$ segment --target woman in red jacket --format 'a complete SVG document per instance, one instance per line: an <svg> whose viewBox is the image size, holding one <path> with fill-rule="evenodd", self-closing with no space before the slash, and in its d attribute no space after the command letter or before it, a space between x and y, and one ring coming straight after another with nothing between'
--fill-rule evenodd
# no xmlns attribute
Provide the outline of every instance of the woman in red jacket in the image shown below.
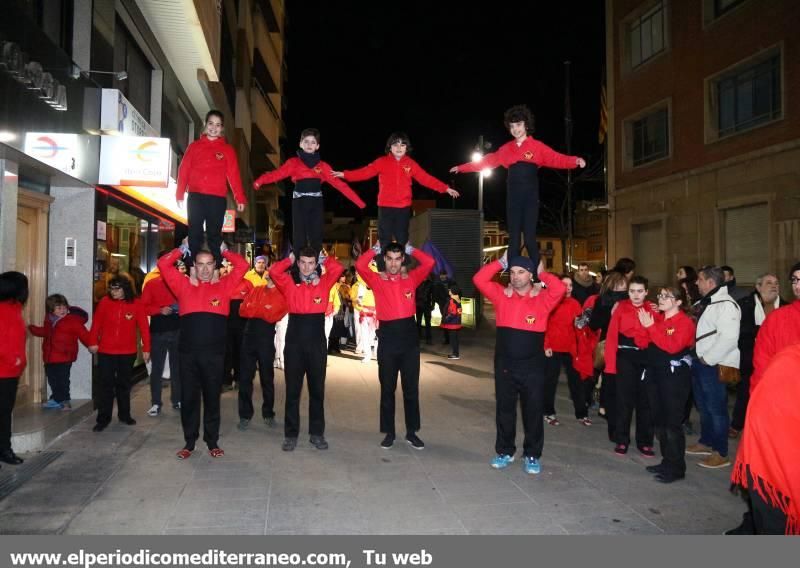
<svg viewBox="0 0 800 568"><path fill-rule="evenodd" d="M22 313L23 306L28 297L28 281L25 275L18 272L11 271L0 274L0 336L0 461L14 465L22 464L23 460L14 454L11 443L12 414L16 398L19 379L26 366L26 331Z"/></svg>
<svg viewBox="0 0 800 568"><path fill-rule="evenodd" d="M684 291L678 287L661 287L657 296L659 313L655 315L640 307L638 314L641 325L646 329L650 343L645 353L647 364L645 387L649 396L650 406L663 459L660 464L646 467L648 471L656 474L656 480L663 483L670 483L685 477L685 437L682 425L685 407L691 390L691 349L694 344L695 324L685 311L688 305Z"/></svg>
<svg viewBox="0 0 800 568"><path fill-rule="evenodd" d="M51 397L42 407L50 409L70 409L70 372L72 364L77 359L79 339L86 347L90 346L90 336L85 326L89 316L83 309L69 306L66 297L60 294L54 294L47 297L45 305L47 312L42 326L29 325L28 329L35 336L44 338L42 349L46 375L51 392Z"/></svg>
<svg viewBox="0 0 800 568"><path fill-rule="evenodd" d="M134 297L133 290L128 279L117 277L108 282L109 295L102 298L95 311L90 334L93 347L89 349L98 353L99 385L97 422L92 431L100 432L106 428L111 421L114 401L116 397L119 422L129 425L137 424L130 414L130 395L132 371L138 347L137 328L141 337L144 362L149 361L150 349L150 333L144 304Z"/></svg>
<svg viewBox="0 0 800 568"><path fill-rule="evenodd" d="M379 186L377 203L379 215L378 226L378 238L383 249L394 240L403 246L408 242L412 199L412 180L440 193L446 193L455 198L459 197L459 193L428 173L415 161L408 156L412 149L409 138L404 132L396 132L391 134L387 141L384 155L363 168L341 172L334 172L334 176L341 177L348 181L362 181L378 176Z"/></svg>

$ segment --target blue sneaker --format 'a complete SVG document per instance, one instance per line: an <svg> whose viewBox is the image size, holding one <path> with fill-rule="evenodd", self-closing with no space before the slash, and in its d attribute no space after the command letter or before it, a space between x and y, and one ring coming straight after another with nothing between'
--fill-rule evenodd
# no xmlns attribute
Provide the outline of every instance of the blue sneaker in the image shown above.
<svg viewBox="0 0 800 568"><path fill-rule="evenodd" d="M510 465L514 460L514 456L510 455L502 455L498 454L491 460L490 464L492 468L497 469L504 469Z"/></svg>
<svg viewBox="0 0 800 568"><path fill-rule="evenodd" d="M60 403L52 399L51 399L42 405L42 408L47 409L62 409L63 405Z"/></svg>
<svg viewBox="0 0 800 568"><path fill-rule="evenodd" d="M540 463L538 459L530 456L525 456L523 459L523 469L526 473L531 475L540 473L541 469Z"/></svg>

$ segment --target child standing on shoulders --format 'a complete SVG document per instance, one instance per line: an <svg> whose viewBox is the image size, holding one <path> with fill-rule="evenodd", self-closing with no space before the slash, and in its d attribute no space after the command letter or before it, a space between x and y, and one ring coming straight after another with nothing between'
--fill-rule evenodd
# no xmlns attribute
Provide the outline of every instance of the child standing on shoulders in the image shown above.
<svg viewBox="0 0 800 568"><path fill-rule="evenodd" d="M449 295L449 301L447 307L446 312L443 316L441 327L449 331L450 342L452 351L447 359L456 360L460 359L459 344L459 331L462 326L461 290L456 284L451 284L448 291Z"/></svg>
<svg viewBox="0 0 800 568"><path fill-rule="evenodd" d="M377 202L379 211L378 226L378 238L383 249L394 240L404 246L409 241L409 224L412 200L412 180L440 193L446 193L455 198L459 197L460 193L449 187L444 183L430 175L408 156L412 149L409 138L405 133L395 132L388 138L385 149L386 154L363 168L334 173L336 177L341 177L348 181L362 181L378 176L379 186Z"/></svg>
<svg viewBox="0 0 800 568"><path fill-rule="evenodd" d="M324 220L324 206L322 190L322 181L330 184L361 209L365 208L365 203L349 186L334 176L332 169L326 162L321 161L319 152L320 142L320 131L310 127L301 132L299 150L296 157L291 158L276 170L262 174L253 184L254 189L259 190L264 184L272 184L290 176L295 185L292 195L292 243L296 256L300 256L298 251L307 246L313 248L318 256L322 248L322 243Z"/></svg>
<svg viewBox="0 0 800 568"><path fill-rule="evenodd" d="M507 110L504 115L504 124L514 139L500 147L497 152L486 154L481 160L464 164L451 168L451 173L479 172L499 166L508 168L507 187L507 218L509 239L508 258L510 259L520 255L522 243L521 234L524 233L526 248L534 266L538 265L538 248L536 240L536 233L539 211L539 193L538 168L543 167L569 169L586 167L585 161L579 157L560 154L529 135L534 132L534 118L529 108L523 105L516 105Z"/></svg>
<svg viewBox="0 0 800 568"><path fill-rule="evenodd" d="M71 409L70 374L72 363L78 359L78 341L88 348L91 342L89 332L85 326L89 315L81 308L70 306L65 296L56 293L47 297L45 305L47 312L42 326L29 325L28 329L35 336L43 338L42 349L46 377L51 391L51 397L42 407L49 409Z"/></svg>
<svg viewBox="0 0 800 568"><path fill-rule="evenodd" d="M242 187L237 155L234 149L224 138L224 116L219 110L210 110L206 115L204 135L190 144L181 162L178 174L176 200L179 207L183 208L186 191L192 194L188 204L188 243L190 255L186 263L193 275L193 256L203 248L204 234L204 223L208 248L214 256L217 268L221 267L222 259L219 248L222 243L222 230L227 204L226 197L229 183L234 195L238 212L244 212L247 200Z"/></svg>

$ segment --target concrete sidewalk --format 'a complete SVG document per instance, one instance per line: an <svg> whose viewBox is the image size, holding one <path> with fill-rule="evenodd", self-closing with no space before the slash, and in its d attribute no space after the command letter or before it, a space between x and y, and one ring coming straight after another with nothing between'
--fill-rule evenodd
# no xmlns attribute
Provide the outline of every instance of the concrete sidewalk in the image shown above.
<svg viewBox="0 0 800 568"><path fill-rule="evenodd" d="M623 458L613 454L602 419L587 428L574 420L565 382L559 386L557 405L562 426L546 426L541 475L528 477L521 469L520 459L501 473L488 467L494 445L493 326L489 322L479 331L462 331L462 360L448 361L446 346L436 345L423 351L421 367L422 451L412 450L401 437L391 450L379 448L377 362L365 364L351 354L329 358L326 397L328 451L317 451L303 435L296 452L281 452L282 426L270 429L256 419L246 433L237 430L236 392L224 393L221 446L227 454L221 459L210 459L202 443L188 461L178 461L174 455L183 443L178 412L167 407L157 419L146 416L150 390L143 384L134 391L133 415L139 423L131 428L115 422L103 433L92 433L94 414L54 442L44 453L28 456L28 465L44 459L53 461L0 502L0 533L137 534L717 534L738 524L745 505L727 491L730 470L701 470L690 457L686 480L669 485L658 484L643 468L652 463L633 452ZM276 407L279 423L283 416L284 387L282 371L276 371ZM0 483L13 481L14 467L2 466ZM403 434L402 397L398 388L398 434ZM307 399L303 394L301 430L307 430Z"/></svg>

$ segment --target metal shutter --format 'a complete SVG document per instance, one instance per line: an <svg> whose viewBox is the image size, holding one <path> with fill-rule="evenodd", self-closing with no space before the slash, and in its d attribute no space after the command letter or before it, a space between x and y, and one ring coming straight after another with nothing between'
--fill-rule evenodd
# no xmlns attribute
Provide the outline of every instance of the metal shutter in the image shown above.
<svg viewBox="0 0 800 568"><path fill-rule="evenodd" d="M754 284L757 276L769 270L769 252L767 248L769 237L769 213L767 203L727 209L722 210L723 264L730 266L734 269L738 284Z"/></svg>
<svg viewBox="0 0 800 568"><path fill-rule="evenodd" d="M664 232L662 226L662 220L633 226L634 259L636 263L636 273L649 279L651 290L655 285L667 283L664 241Z"/></svg>

